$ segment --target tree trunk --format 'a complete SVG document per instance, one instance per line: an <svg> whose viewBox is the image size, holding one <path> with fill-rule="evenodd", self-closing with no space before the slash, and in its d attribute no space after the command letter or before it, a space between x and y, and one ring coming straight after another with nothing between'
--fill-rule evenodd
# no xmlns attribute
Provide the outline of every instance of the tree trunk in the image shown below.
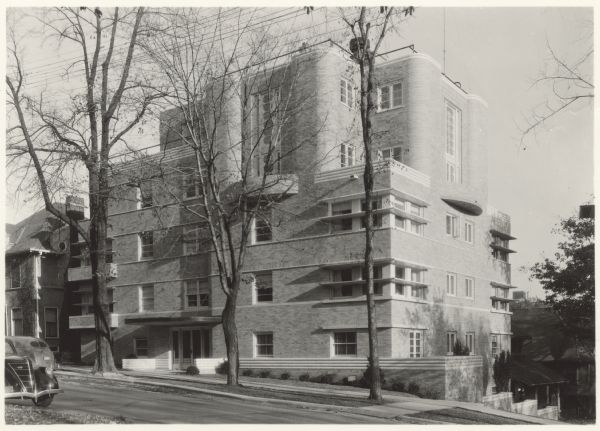
<svg viewBox="0 0 600 431"><path fill-rule="evenodd" d="M225 306L222 313L222 323L226 346L228 363L227 384L230 385L239 385L239 355L237 331L235 318L236 312L236 306L237 290L231 289L233 295L227 295Z"/></svg>

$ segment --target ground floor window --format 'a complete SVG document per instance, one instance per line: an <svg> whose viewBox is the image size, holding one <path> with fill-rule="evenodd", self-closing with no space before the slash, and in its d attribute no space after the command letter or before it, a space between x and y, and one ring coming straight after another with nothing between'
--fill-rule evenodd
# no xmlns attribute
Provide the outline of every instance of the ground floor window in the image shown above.
<svg viewBox="0 0 600 431"><path fill-rule="evenodd" d="M23 336L23 315L22 308L13 308L11 313L12 317L12 336Z"/></svg>
<svg viewBox="0 0 600 431"><path fill-rule="evenodd" d="M135 338L134 341L134 351L136 356L139 357L147 357L148 355L148 339L146 338Z"/></svg>
<svg viewBox="0 0 600 431"><path fill-rule="evenodd" d="M453 354L454 348L454 346L456 342L456 332L452 331L448 332L447 333L447 354Z"/></svg>
<svg viewBox="0 0 600 431"><path fill-rule="evenodd" d="M492 357L495 357L499 352L499 344L498 335L491 334L491 351Z"/></svg>
<svg viewBox="0 0 600 431"><path fill-rule="evenodd" d="M420 330L411 330L409 333L409 354L410 358L418 358L423 357L423 344L422 346L423 338L423 332Z"/></svg>
<svg viewBox="0 0 600 431"><path fill-rule="evenodd" d="M468 348L470 353L473 354L474 352L474 348L475 344L474 343L474 339L475 335L474 332L468 332L470 333L466 333L465 340L465 344Z"/></svg>
<svg viewBox="0 0 600 431"><path fill-rule="evenodd" d="M337 356L356 356L357 352L357 336L356 332L335 332L333 337L334 355Z"/></svg>
<svg viewBox="0 0 600 431"><path fill-rule="evenodd" d="M273 357L273 333L256 333L255 336L255 357Z"/></svg>
<svg viewBox="0 0 600 431"><path fill-rule="evenodd" d="M45 338L58 338L58 308L54 307L45 307L44 310L45 329L44 334Z"/></svg>

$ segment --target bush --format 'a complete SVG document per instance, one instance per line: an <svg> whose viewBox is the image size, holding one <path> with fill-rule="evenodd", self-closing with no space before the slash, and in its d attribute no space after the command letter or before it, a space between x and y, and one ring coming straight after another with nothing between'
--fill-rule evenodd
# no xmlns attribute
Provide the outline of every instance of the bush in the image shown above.
<svg viewBox="0 0 600 431"><path fill-rule="evenodd" d="M511 357L510 352L502 351L499 356L496 356L493 366L493 376L496 387L497 392L509 392L509 384L511 376Z"/></svg>
<svg viewBox="0 0 600 431"><path fill-rule="evenodd" d="M260 371L259 376L262 378L267 378L271 377L271 371L267 370L262 370L264 371Z"/></svg>
<svg viewBox="0 0 600 431"><path fill-rule="evenodd" d="M199 375L199 370L196 366L192 365L187 367L185 373L188 375Z"/></svg>
<svg viewBox="0 0 600 431"><path fill-rule="evenodd" d="M222 375L227 375L228 373L228 360L224 360L226 361L220 363L216 368L216 373Z"/></svg>
<svg viewBox="0 0 600 431"><path fill-rule="evenodd" d="M441 399L441 396L439 392L431 389L428 389L424 390L423 394L419 394L422 398L433 399Z"/></svg>
<svg viewBox="0 0 600 431"><path fill-rule="evenodd" d="M405 383L399 380L395 379L393 381L392 379L391 390L394 391L401 392L405 392L406 388Z"/></svg>
<svg viewBox="0 0 600 431"><path fill-rule="evenodd" d="M280 379L283 380L288 380L290 377L291 376L290 373L286 372L284 372L280 375Z"/></svg>
<svg viewBox="0 0 600 431"><path fill-rule="evenodd" d="M128 354L125 358L126 359L137 359L137 358L136 354L132 353Z"/></svg>
<svg viewBox="0 0 600 431"><path fill-rule="evenodd" d="M243 376L252 377L254 376L254 371L251 369L244 369L242 372L242 374Z"/></svg>
<svg viewBox="0 0 600 431"><path fill-rule="evenodd" d="M337 375L335 374L324 373L310 379L311 382L326 384L333 384L337 377Z"/></svg>
<svg viewBox="0 0 600 431"><path fill-rule="evenodd" d="M469 356L470 352L468 346L462 344L461 340L457 340L454 345L453 348L453 352L454 356Z"/></svg>
<svg viewBox="0 0 600 431"><path fill-rule="evenodd" d="M309 381L310 377L311 376L307 373L304 373L299 376L299 380L304 382Z"/></svg>
<svg viewBox="0 0 600 431"><path fill-rule="evenodd" d="M416 395L419 393L419 385L414 382L410 382L408 386L408 393Z"/></svg>
<svg viewBox="0 0 600 431"><path fill-rule="evenodd" d="M369 388L371 384L372 368L370 364L367 368L363 373L363 375L359 381L358 380L357 386L363 387L365 388ZM382 386L384 385L385 381L384 374L383 370L380 368L377 370L379 371L380 381Z"/></svg>

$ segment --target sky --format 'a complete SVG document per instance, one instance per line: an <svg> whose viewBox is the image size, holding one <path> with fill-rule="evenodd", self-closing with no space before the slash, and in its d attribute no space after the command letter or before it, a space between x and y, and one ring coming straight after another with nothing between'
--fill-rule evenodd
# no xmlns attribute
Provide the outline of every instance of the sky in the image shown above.
<svg viewBox="0 0 600 431"><path fill-rule="evenodd" d="M589 37L593 13L592 8L445 8L445 27L443 8L417 7L414 16L400 24L397 33L387 38L383 51L414 43L417 51L428 54L443 64L444 37L446 46L445 65L446 74L455 81L460 81L464 89L480 96L488 102L489 190L489 204L511 215L513 236L519 238L510 246L518 252L510 256L513 272L512 284L530 292L532 296L543 296L542 289L535 283L528 280L527 273L519 270L553 254L559 237L551 232L560 219L576 214L579 205L593 199L593 106L589 103L578 104L547 124L535 138L525 141L525 146L521 145L521 131L524 125L523 117L547 99L547 90L531 85L549 62L548 45L560 56L571 59L583 53ZM6 220L13 223L25 218L41 204L23 204L21 197L13 199L10 191L14 184L8 181Z"/></svg>

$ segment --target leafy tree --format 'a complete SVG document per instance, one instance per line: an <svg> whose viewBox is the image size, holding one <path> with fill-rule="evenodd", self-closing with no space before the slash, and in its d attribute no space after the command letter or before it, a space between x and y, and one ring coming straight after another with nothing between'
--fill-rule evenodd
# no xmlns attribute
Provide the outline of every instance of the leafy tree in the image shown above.
<svg viewBox="0 0 600 431"><path fill-rule="evenodd" d="M594 266L594 219L572 217L561 221L560 228L554 231L564 234L567 238L558 244L558 250L555 254L553 259L547 258L542 262L536 263L531 269L531 278L539 280L546 293L546 298L545 302L551 306L561 320L564 334L568 337L572 337L586 344L593 345L595 329L594 310L595 293Z"/></svg>
<svg viewBox="0 0 600 431"><path fill-rule="evenodd" d="M502 392L506 392L510 390L511 367L511 356L510 352L506 351L501 351L501 353L495 357L493 368L493 376L496 387L498 393Z"/></svg>

